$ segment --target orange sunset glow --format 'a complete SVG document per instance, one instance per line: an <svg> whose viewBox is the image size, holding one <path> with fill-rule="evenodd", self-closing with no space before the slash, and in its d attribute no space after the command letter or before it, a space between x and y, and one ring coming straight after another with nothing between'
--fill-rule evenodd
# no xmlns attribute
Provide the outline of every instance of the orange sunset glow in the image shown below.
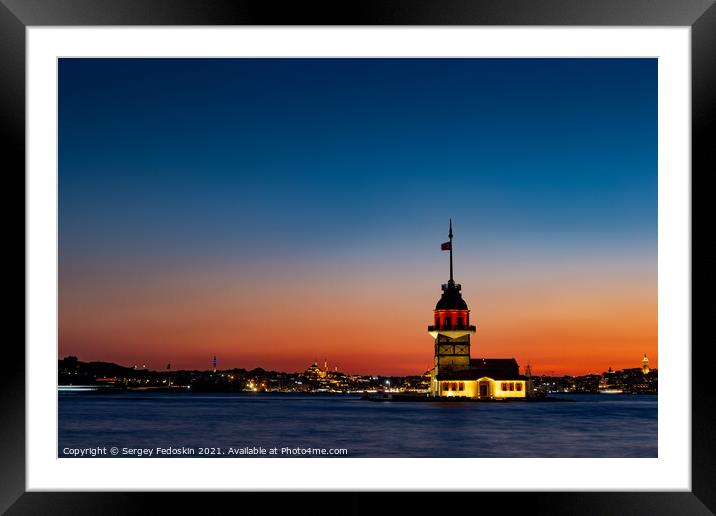
<svg viewBox="0 0 716 516"><path fill-rule="evenodd" d="M421 277L416 270L386 263L379 268L355 262L327 268L300 267L292 271L257 265L250 271L238 271L231 282L227 270L201 274L190 271L156 271L148 276L125 277L122 282L97 277L83 289L73 285L61 290L60 356L75 355L87 360L112 361L126 365L143 364L160 370L170 362L175 369L208 369L214 352L218 356L218 368L256 368L299 372L316 360L355 374L418 375L430 368L433 345L425 327L432 322L432 310L439 296L440 274L447 266L439 261ZM657 314L655 270L590 263L575 268L547 266L537 276L515 264L483 265L462 274L463 293L471 308L471 324L477 324L472 356L515 357L522 366L530 363L535 374L580 374L636 366L645 352L657 368ZM458 270L469 267L457 258Z"/></svg>

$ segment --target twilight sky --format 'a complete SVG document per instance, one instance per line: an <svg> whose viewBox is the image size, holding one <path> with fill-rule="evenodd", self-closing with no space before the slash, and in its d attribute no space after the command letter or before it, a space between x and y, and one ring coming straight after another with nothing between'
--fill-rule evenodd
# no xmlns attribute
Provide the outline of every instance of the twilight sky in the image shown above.
<svg viewBox="0 0 716 516"><path fill-rule="evenodd" d="M456 278L479 329L472 342L472 357L513 357L539 374L576 374L639 366L644 352L657 368L657 59L60 59L59 68L59 355L156 367L209 369L214 352L220 369L236 367L302 371L315 359L350 373L421 374L432 366L433 342L426 330L448 274L448 253L439 251L453 217Z"/></svg>

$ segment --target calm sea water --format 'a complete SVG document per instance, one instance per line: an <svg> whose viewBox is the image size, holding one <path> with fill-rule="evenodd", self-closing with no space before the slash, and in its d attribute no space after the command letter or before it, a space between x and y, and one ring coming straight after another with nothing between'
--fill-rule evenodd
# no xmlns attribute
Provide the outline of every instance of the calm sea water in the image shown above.
<svg viewBox="0 0 716 516"><path fill-rule="evenodd" d="M123 456L122 448L193 448L212 448L219 449L225 458L230 447L237 451L247 448L345 448L351 457L657 457L657 397L632 395L558 395L575 401L566 403L510 403L368 402L356 395L155 393L59 393L59 456L66 456L65 448L117 447Z"/></svg>

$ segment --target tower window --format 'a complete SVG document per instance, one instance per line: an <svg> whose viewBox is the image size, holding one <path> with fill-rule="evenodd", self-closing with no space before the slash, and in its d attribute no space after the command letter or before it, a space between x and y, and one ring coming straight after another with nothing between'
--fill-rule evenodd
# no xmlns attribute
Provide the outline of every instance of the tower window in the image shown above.
<svg viewBox="0 0 716 516"><path fill-rule="evenodd" d="M501 389L502 391L506 391L507 389L507 383L503 382L501 384Z"/></svg>
<svg viewBox="0 0 716 516"><path fill-rule="evenodd" d="M521 383L517 383L516 386L516 390L518 391L522 391L522 385Z"/></svg>
<svg viewBox="0 0 716 516"><path fill-rule="evenodd" d="M510 382L509 386L509 390L512 391L514 391L514 383L512 382Z"/></svg>
<svg viewBox="0 0 716 516"><path fill-rule="evenodd" d="M445 325L446 327L450 327L451 325L451 318L449 317L445 317Z"/></svg>
<svg viewBox="0 0 716 516"><path fill-rule="evenodd" d="M464 382L460 382L459 385L459 390L462 391L464 390Z"/></svg>
<svg viewBox="0 0 716 516"><path fill-rule="evenodd" d="M458 317L457 320L457 325L458 327L462 327L463 323L463 319L462 317Z"/></svg>

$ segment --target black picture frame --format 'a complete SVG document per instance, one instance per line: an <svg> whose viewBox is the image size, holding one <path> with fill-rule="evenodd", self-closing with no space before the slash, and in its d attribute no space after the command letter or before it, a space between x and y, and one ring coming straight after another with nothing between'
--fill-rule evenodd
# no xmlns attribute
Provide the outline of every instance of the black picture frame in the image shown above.
<svg viewBox="0 0 716 516"><path fill-rule="evenodd" d="M173 25L408 25L651 26L691 26L692 118L692 275L698 272L699 282L692 281L692 296L713 286L714 255L705 258L693 237L694 229L709 218L693 209L706 205L696 197L708 195L708 189L698 187L715 168L713 128L716 123L716 6L712 0L345 0L339 2L303 1L280 6L269 1L221 0L0 0L0 123L4 156L3 179L23 182L17 191L25 189L25 29L32 26ZM710 342L697 333L715 307L712 301L707 305L692 303L692 488L691 492L555 492L454 494L457 501L469 496L468 507L508 506L532 513L573 514L712 514L716 509L716 429L710 390L712 382ZM215 508L227 502L235 505L237 496L242 496L241 504L267 501L257 493L129 493L25 492L25 353L19 339L6 338L3 366L2 405L0 431L0 510L13 514L117 514L146 512L155 504L161 504L163 513L185 513L196 507ZM351 493L337 501L334 494L303 493L289 502L272 492L270 513L277 512L277 504L290 503L292 508L314 504L306 497L320 497L320 506L356 513L376 508L375 493ZM412 501L420 512L439 509L444 502L415 493L405 503ZM6 209L5 227L18 216ZM17 190L6 187L6 199ZM407 512L412 507L403 505L400 512Z"/></svg>

